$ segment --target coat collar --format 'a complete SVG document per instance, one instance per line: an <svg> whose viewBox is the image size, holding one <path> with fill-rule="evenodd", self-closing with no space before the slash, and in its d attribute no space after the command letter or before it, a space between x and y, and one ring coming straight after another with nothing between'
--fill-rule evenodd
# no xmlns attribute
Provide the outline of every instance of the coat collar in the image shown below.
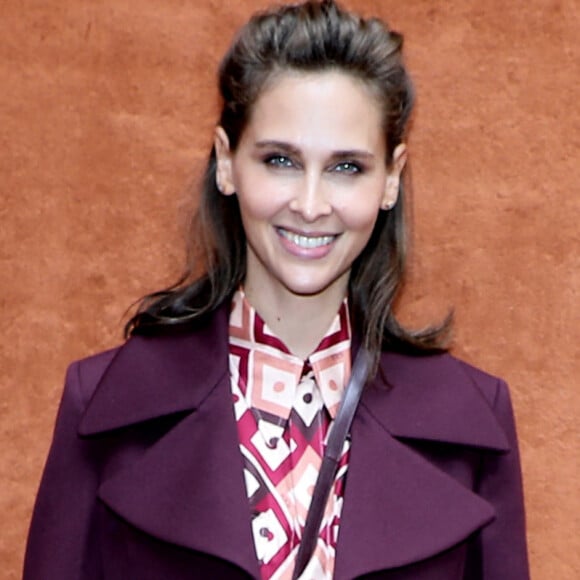
<svg viewBox="0 0 580 580"><path fill-rule="evenodd" d="M98 494L107 505L133 525L161 539L232 561L255 577L259 576L251 535L249 506L244 491L243 467L231 401L228 371L227 308L221 308L212 319L190 332L153 338L134 337L121 347L102 378L80 423L79 432L82 436L96 436L161 417L176 416L175 425L134 462L104 478ZM367 386L352 428L352 445L335 571L336 578L351 578L375 570L393 568L429 557L460 542L495 517L493 507L408 447L408 440L477 447L499 452L509 448L490 406L462 364L447 355L417 358L385 353L380 366L388 385L379 376Z"/></svg>
<svg viewBox="0 0 580 580"><path fill-rule="evenodd" d="M118 351L102 377L82 418L79 429L79 435L94 435L161 417L193 410L199 407L228 369L228 345L227 330L228 308L222 307L212 317L197 325L195 331L169 333L155 337L133 336Z"/></svg>
<svg viewBox="0 0 580 580"><path fill-rule="evenodd" d="M447 354L413 357L392 353L386 353L382 355L380 372L367 387L362 403L369 411L393 436L403 439L423 440L470 446L498 451L509 451L509 445L505 432L498 422L492 410L492 401L487 400L468 369L481 374L489 381L489 377Z"/></svg>
<svg viewBox="0 0 580 580"><path fill-rule="evenodd" d="M118 352L102 378L80 424L79 434L91 435L198 408L228 369L227 307L222 307L193 332L183 332L150 338L137 336L130 339ZM490 403L486 400L473 379L466 371L466 365L448 355L413 357L386 352L381 358L380 371L367 387L361 401L390 434L399 438L435 441L507 451L509 447L505 434L495 418Z"/></svg>

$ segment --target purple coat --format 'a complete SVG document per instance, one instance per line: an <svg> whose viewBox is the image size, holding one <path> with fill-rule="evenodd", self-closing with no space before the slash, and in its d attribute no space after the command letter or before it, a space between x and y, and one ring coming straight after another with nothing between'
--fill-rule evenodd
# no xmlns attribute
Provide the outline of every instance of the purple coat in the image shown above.
<svg viewBox="0 0 580 580"><path fill-rule="evenodd" d="M205 325L188 332L151 338L134 337L119 348L70 365L54 438L36 502L25 561L24 580L142 580L231 579L260 577L253 543L228 375L227 311L223 308ZM342 580L364 576L394 580L528 580L522 488L516 436L508 392L505 383L447 355L414 358L385 352L381 361L382 373L366 389L352 427L352 444L336 557L335 578Z"/></svg>

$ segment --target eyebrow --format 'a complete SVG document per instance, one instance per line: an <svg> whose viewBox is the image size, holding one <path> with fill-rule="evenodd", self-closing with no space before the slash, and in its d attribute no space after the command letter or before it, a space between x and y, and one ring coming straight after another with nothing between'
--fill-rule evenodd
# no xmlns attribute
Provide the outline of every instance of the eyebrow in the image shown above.
<svg viewBox="0 0 580 580"><path fill-rule="evenodd" d="M300 155L301 153L300 149L290 143L274 140L263 140L255 143L255 147L260 150L273 148L295 155ZM346 150L341 150L333 151L331 155L331 159L339 159L356 158L370 160L374 159L375 155L365 150L351 149Z"/></svg>

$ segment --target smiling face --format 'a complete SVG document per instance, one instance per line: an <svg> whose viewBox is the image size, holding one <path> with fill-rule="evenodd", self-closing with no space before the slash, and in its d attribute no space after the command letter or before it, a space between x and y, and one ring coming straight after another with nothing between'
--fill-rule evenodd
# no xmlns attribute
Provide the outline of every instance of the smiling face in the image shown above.
<svg viewBox="0 0 580 580"><path fill-rule="evenodd" d="M380 107L369 88L353 76L339 72L306 73L283 72L264 90L252 108L252 114L235 151L231 151L226 133L219 127L216 132L217 184L224 195L237 195L247 242L247 265L245 287L266 298L285 295L336 297L340 299L346 294L351 265L367 244L380 211L389 209L396 203L400 174L405 162L404 145L398 145L390 164L386 164L386 146Z"/></svg>

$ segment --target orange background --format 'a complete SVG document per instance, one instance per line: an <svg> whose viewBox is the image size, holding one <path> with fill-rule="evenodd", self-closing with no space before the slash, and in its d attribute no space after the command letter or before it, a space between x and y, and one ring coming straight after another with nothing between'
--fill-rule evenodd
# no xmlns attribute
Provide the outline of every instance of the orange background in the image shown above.
<svg viewBox="0 0 580 580"><path fill-rule="evenodd" d="M265 5L257 0L123 1L3 0L0 23L0 296L2 328L0 355L0 428L2 436L0 471L0 576L19 578L28 521L47 450L67 362L119 343L125 309L138 297L171 282L181 267L187 182L197 174L207 153L216 112L215 68L234 31L254 9ZM351 0L347 6L382 16L406 35L407 58L418 88L419 100L410 144L414 183L415 242L412 278L402 309L403 319L420 323L441 315L453 304L457 313L457 354L510 381L518 421L524 470L532 571L535 579L580 579L579 410L580 340L578 299L580 275L579 212L580 5L574 0L446 0Z"/></svg>

